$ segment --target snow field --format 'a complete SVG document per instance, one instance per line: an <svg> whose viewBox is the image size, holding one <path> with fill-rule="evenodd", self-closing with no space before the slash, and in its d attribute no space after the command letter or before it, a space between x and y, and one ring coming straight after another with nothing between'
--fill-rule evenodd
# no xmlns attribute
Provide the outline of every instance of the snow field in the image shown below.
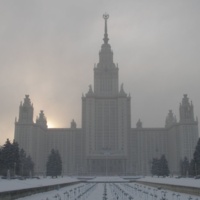
<svg viewBox="0 0 200 200"><path fill-rule="evenodd" d="M136 183L82 183L76 185L65 187L58 190L42 193L18 199L19 200L134 200L132 199L139 200L200 200L200 197L196 196L193 196L181 193L174 192L166 190L160 190L157 188L151 187Z"/></svg>
<svg viewBox="0 0 200 200"><path fill-rule="evenodd" d="M200 179L188 178L183 178L167 177L163 178L159 177L161 178L155 177L143 177L145 178L140 178L139 181L149 182L154 183L159 183L163 184L176 185L190 187L200 188Z"/></svg>
<svg viewBox="0 0 200 200"><path fill-rule="evenodd" d="M78 182L79 180L75 178L69 177L61 177L53 179L49 177L45 178L40 177L42 178L38 179L28 179L24 180L12 179L11 180L3 179L0 178L0 192L10 191L17 190L32 188L45 186L61 184L68 183Z"/></svg>
<svg viewBox="0 0 200 200"><path fill-rule="evenodd" d="M48 192L41 193L29 196L22 198L17 199L19 200L95 200L102 200L103 195L105 191L105 184L95 183L81 183L83 184L79 184L62 188L61 189ZM111 193L109 192L107 193L108 197L109 200L111 196Z"/></svg>
<svg viewBox="0 0 200 200"><path fill-rule="evenodd" d="M198 196L194 196L181 193L179 193L167 190L159 190L158 188L146 186L141 184L133 183L116 183L118 184L113 184L116 189L114 191L114 197L113 199L119 200L123 199L124 200L130 200L134 199L141 200L198 200L200 199Z"/></svg>

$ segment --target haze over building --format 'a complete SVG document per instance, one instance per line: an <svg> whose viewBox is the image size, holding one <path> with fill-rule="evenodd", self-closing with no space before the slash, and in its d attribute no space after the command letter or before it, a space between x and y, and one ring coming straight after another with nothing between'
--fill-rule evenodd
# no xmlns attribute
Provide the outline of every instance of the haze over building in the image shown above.
<svg viewBox="0 0 200 200"><path fill-rule="evenodd" d="M98 64L94 66L94 84L89 86L88 92L82 96L82 128L76 128L76 122L72 120L70 128L48 128L46 118L43 111L41 111L35 123L33 119L33 105L28 95L25 96L24 101L20 105L19 112L19 116L15 123L15 139L28 155L30 154L35 164L35 173L44 175L47 158L52 148L57 149L61 154L63 165L63 174L100 174L98 175L146 174L150 173L152 159L165 154L169 164L169 168L172 173L178 174L180 170L180 160L186 156L189 160L191 159L198 139L198 122L195 118L193 104L189 100L188 96L185 93L179 108L180 114L178 122L171 109L166 118L166 123L164 128L143 128L142 122L139 118L135 128L131 128L131 95L124 90L123 83L119 84L119 79L118 74L119 70L118 65L113 62L113 52L109 43L107 22L109 17L108 13L103 15L105 22L103 43L99 55L99 60ZM85 74L86 79L88 74Z"/></svg>

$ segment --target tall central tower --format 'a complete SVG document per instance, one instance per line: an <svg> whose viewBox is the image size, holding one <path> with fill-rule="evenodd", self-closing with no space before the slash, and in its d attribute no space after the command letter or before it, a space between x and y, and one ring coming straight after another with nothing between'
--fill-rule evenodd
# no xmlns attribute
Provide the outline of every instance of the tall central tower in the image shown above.
<svg viewBox="0 0 200 200"><path fill-rule="evenodd" d="M118 68L113 62L113 52L112 52L110 44L108 44L108 40L107 27L107 21L109 16L105 13L103 16L105 20L105 31L103 40L104 42L101 47L101 49L99 53L99 62L95 68L94 69L94 91L95 95L96 95L103 98L104 97L116 97L118 94Z"/></svg>
<svg viewBox="0 0 200 200"><path fill-rule="evenodd" d="M94 91L90 85L89 90L82 99L82 115L83 123L82 125L85 136L85 152L87 163L87 167L91 173L100 174L105 172L108 173L121 173L125 171L128 146L128 136L130 132L130 99L124 91L122 83L120 90L119 91L118 72L118 66L115 65L113 61L113 53L110 45L108 42L107 23L109 15L104 13L103 17L105 21L104 36L103 40L104 42L99 53L99 62L94 68Z"/></svg>

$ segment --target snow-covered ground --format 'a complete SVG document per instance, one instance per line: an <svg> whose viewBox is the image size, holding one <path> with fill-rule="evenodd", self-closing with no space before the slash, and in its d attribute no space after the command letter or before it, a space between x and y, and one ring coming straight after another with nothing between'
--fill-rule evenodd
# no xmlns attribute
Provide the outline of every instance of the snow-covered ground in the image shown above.
<svg viewBox="0 0 200 200"><path fill-rule="evenodd" d="M138 180L142 181L158 183L174 185L184 186L200 188L200 179L188 178L172 178L168 177L164 178L150 177L145 177Z"/></svg>
<svg viewBox="0 0 200 200"><path fill-rule="evenodd" d="M105 200L103 199L112 200L134 200L132 199L141 200L200 200L200 197L168 191L169 190L159 190L155 188L145 186L141 184L135 183L84 183L80 184L55 190L50 192L42 193L18 199L19 200L76 200Z"/></svg>
<svg viewBox="0 0 200 200"><path fill-rule="evenodd" d="M111 200L129 200L133 199L140 200L200 200L200 197L181 193L174 192L166 190L159 190L155 188L136 183L123 182L123 179L119 177L94 177L93 182L84 183L80 183L48 192L41 193L33 195L18 199L19 200L82 200L100 200L104 199ZM24 188L33 187L56 184L56 183L73 182L79 180L75 178L65 177L62 178L52 179L51 178L27 180L6 180L0 179L0 191L4 191ZM164 183L196 187L200 188L200 179L184 178L177 179L175 178L158 178L146 177L139 180L151 182ZM98 183L94 183L95 180ZM105 183L101 182L105 181Z"/></svg>
<svg viewBox="0 0 200 200"><path fill-rule="evenodd" d="M48 177L47 178L33 179L20 180L16 179L6 180L8 179L0 179L0 192L16 190L24 189L29 188L45 186L59 184L71 182L78 182L79 180L75 178L67 177L62 177L51 179L53 178Z"/></svg>

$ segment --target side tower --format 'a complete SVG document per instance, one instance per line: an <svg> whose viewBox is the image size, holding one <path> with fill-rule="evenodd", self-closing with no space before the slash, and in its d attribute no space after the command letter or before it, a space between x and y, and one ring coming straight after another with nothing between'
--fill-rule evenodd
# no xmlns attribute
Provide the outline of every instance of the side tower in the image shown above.
<svg viewBox="0 0 200 200"><path fill-rule="evenodd" d="M179 174L180 172L180 161L184 159L184 157L187 157L189 161L193 158L193 154L198 140L198 122L194 117L194 110L192 102L189 102L189 98L185 93L179 108L180 119L178 123L176 119L172 112L173 111L170 111L166 119L166 124L165 126L168 131L168 151L167 156L169 163L169 167L172 174Z"/></svg>
<svg viewBox="0 0 200 200"><path fill-rule="evenodd" d="M34 110L33 105L30 100L29 95L25 95L24 102L22 103L21 101L19 108L19 116L18 121L16 118L15 125L15 137L14 135L15 140L19 143L20 148L24 149L27 155L30 155L34 163L34 169L36 174L44 174L45 172L45 162L47 157L46 152L46 137L47 123L46 118L42 110L39 115L39 116L36 121L36 123L34 123L33 118L33 112Z"/></svg>
<svg viewBox="0 0 200 200"><path fill-rule="evenodd" d="M179 111L180 113L179 132L180 148L180 158L182 159L186 156L190 161L193 157L193 155L198 138L198 120L194 118L194 110L192 102L189 102L189 99L186 94L185 94L182 100L182 103L180 103Z"/></svg>
<svg viewBox="0 0 200 200"><path fill-rule="evenodd" d="M86 167L88 173L101 174L121 174L125 172L128 153L128 137L130 130L130 99L124 91L122 83L122 85L119 92L118 73L118 66L115 65L113 61L113 54L111 47L108 43L107 22L109 15L105 14L103 16L105 23L105 29L103 41L99 55L99 63L94 68L94 92L91 86L89 86L89 90L87 94L82 97L82 125L85 136L85 145Z"/></svg>
<svg viewBox="0 0 200 200"><path fill-rule="evenodd" d="M31 136L32 130L34 125L33 118L33 114L34 110L33 105L30 100L29 95L25 95L24 102L22 103L21 101L19 108L19 116L18 121L16 118L15 125L15 137L14 135L15 140L19 143L21 149L22 148L27 152L25 153L30 154L34 144L32 143Z"/></svg>

